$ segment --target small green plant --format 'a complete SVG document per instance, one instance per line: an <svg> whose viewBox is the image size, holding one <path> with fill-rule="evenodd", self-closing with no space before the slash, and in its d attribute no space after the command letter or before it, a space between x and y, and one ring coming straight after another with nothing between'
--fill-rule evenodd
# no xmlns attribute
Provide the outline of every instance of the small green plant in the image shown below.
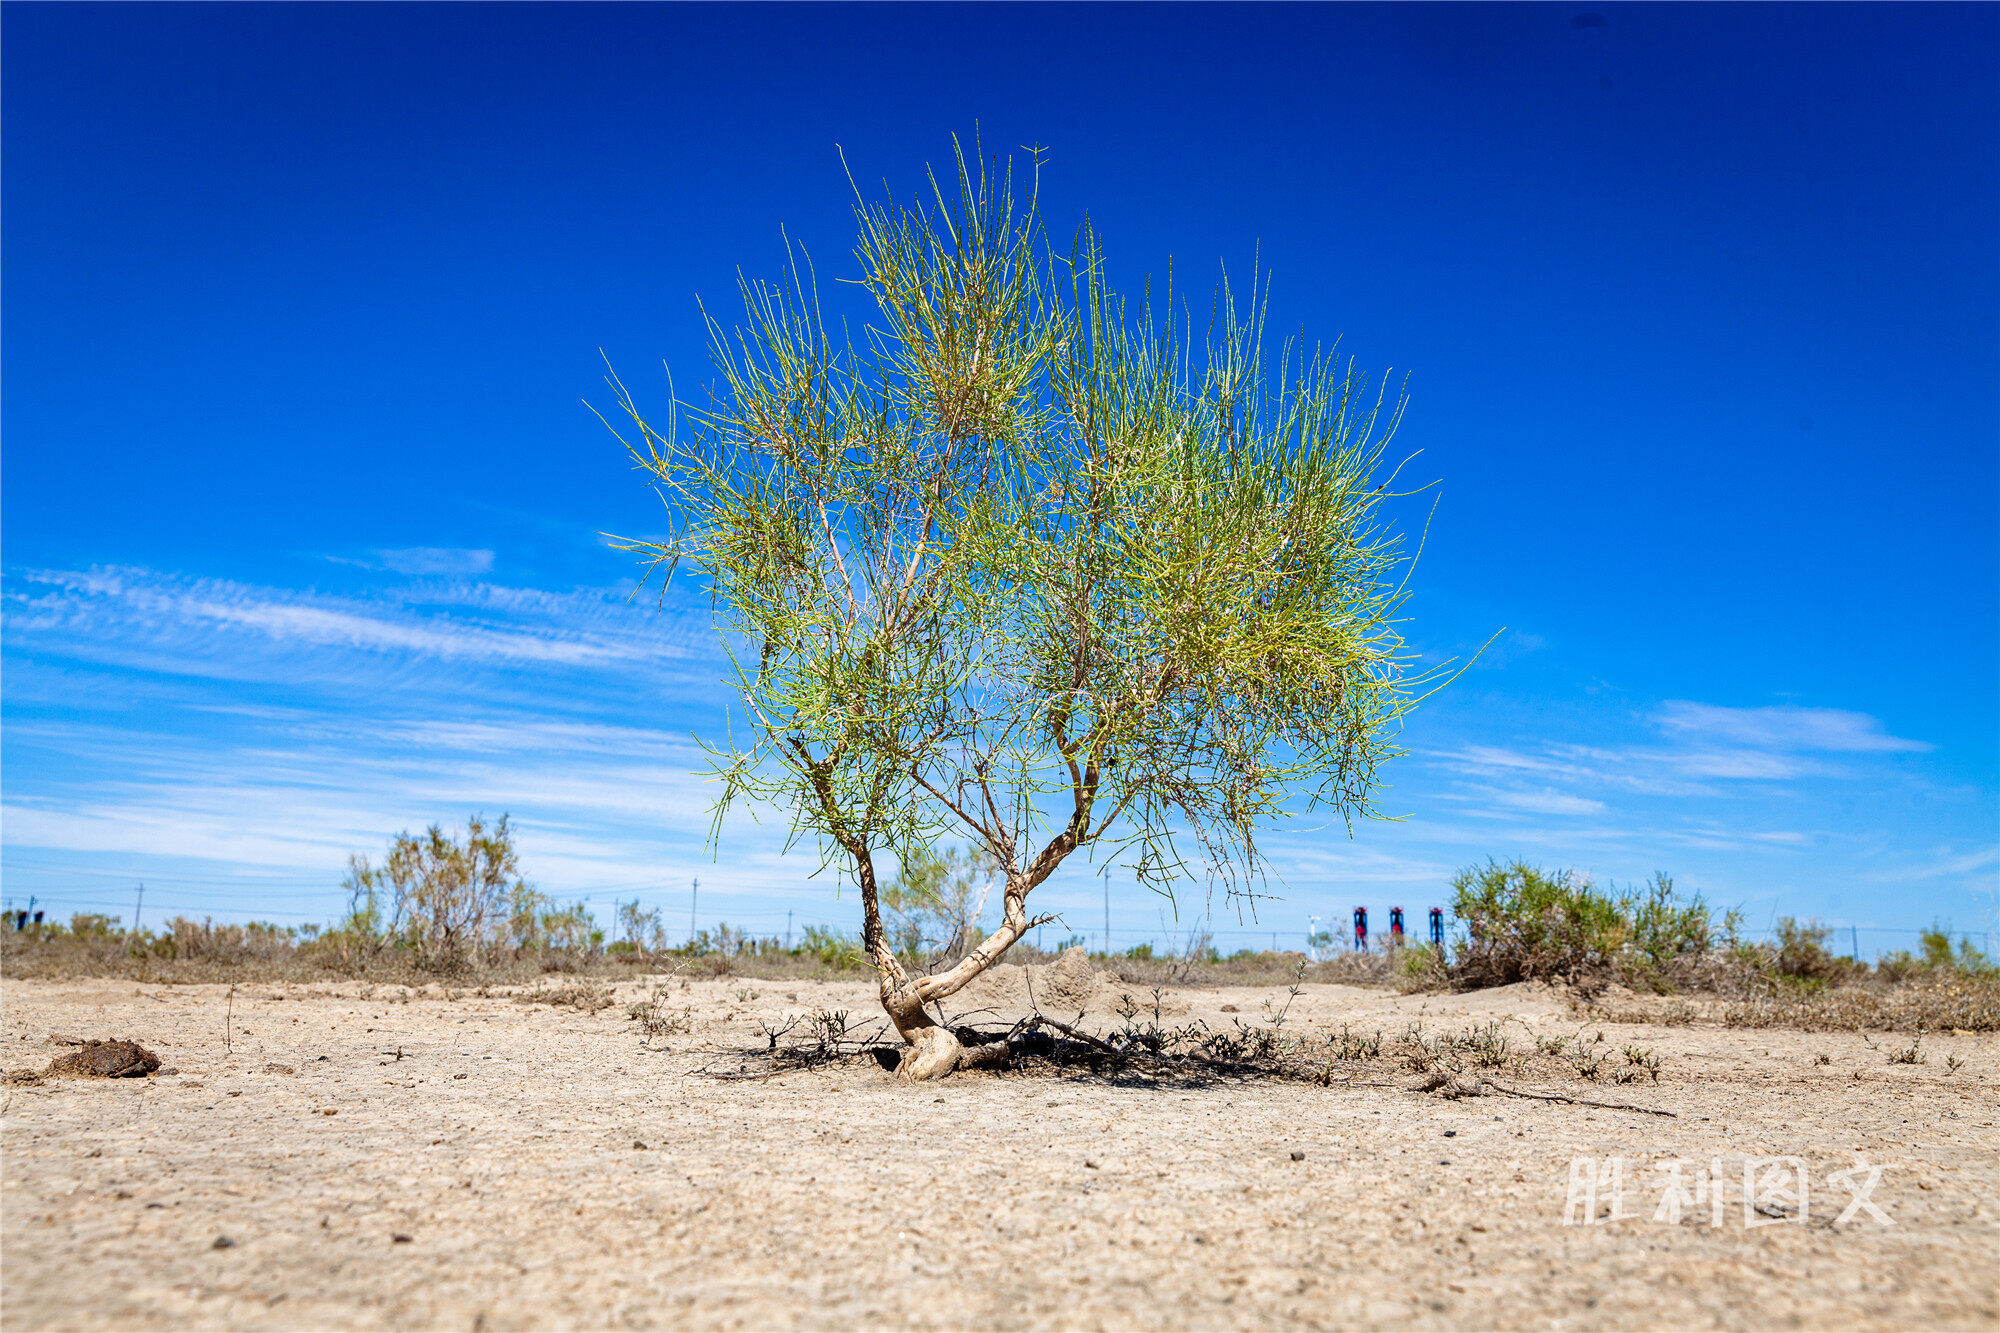
<svg viewBox="0 0 2000 1333"><path fill-rule="evenodd" d="M1383 1035L1379 1029L1370 1036L1354 1033L1349 1025L1343 1024L1339 1034L1335 1036L1330 1035L1327 1040L1335 1060L1349 1061L1380 1058L1383 1048Z"/></svg>
<svg viewBox="0 0 2000 1333"><path fill-rule="evenodd" d="M1908 1047L1894 1050L1889 1054L1887 1062L1891 1064L1903 1064L1914 1065L1927 1063L1927 1053L1921 1049L1922 1037L1920 1033Z"/></svg>
<svg viewBox="0 0 2000 1333"><path fill-rule="evenodd" d="M1504 1068L1511 1054L1510 1042L1497 1022L1490 1022L1483 1027L1470 1030L1465 1040L1466 1047L1470 1052L1476 1065L1491 1068Z"/></svg>
<svg viewBox="0 0 2000 1333"><path fill-rule="evenodd" d="M1627 1045L1624 1049L1628 1069L1624 1071L1633 1075L1632 1079L1621 1078L1621 1081L1635 1081L1637 1077L1643 1074L1650 1075L1653 1081L1658 1082L1661 1065L1660 1057L1650 1049Z"/></svg>
<svg viewBox="0 0 2000 1333"><path fill-rule="evenodd" d="M668 1009L666 1003L668 992L664 984L651 989L643 999L627 1004L627 1017L639 1022L645 1041L691 1031L693 1024L693 1009L691 1005L675 1010Z"/></svg>

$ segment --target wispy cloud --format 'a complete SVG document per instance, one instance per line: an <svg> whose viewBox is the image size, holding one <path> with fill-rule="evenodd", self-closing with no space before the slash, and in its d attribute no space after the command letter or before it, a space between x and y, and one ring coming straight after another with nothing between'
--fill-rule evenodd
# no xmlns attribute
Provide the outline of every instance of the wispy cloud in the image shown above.
<svg viewBox="0 0 2000 1333"><path fill-rule="evenodd" d="M1670 700L1647 719L1661 740L1614 746L1550 742L1527 746L1475 744L1431 752L1433 760L1452 772L1511 785L1476 789L1507 805L1549 813L1565 813L1558 785L1570 788L1568 813L1592 813L1602 808L1598 797L1607 791L1666 797L1721 796L1734 784L1784 782L1809 777L1838 777L1845 772L1824 755L1920 752L1931 748L1927 743L1895 737L1870 715L1843 710L1778 707L1740 709Z"/></svg>
<svg viewBox="0 0 2000 1333"><path fill-rule="evenodd" d="M1458 798L1536 814L1567 815L1595 815L1603 812L1606 807L1604 802L1547 788L1533 789L1514 789L1483 787L1462 795Z"/></svg>
<svg viewBox="0 0 2000 1333"><path fill-rule="evenodd" d="M1786 752L1923 752L1933 748L1929 743L1891 736L1878 719L1863 713L1825 708L1782 707L1732 708L1685 701L1670 701L1661 706L1655 720L1668 733L1709 738L1737 744L1752 750Z"/></svg>
<svg viewBox="0 0 2000 1333"><path fill-rule="evenodd" d="M183 648L190 674L206 674L216 650L228 642L261 641L270 648L326 649L477 662L596 666L686 658L700 649L705 633L679 622L636 612L621 599L604 593L559 594L472 584L421 584L363 597L266 588L222 580L190 580L139 569L10 572L4 607L9 635L44 639L84 656L123 661L139 650L163 660Z"/></svg>
<svg viewBox="0 0 2000 1333"><path fill-rule="evenodd" d="M0 594L8 658L4 832L10 892L64 893L94 911L80 885L107 896L123 872L149 881L146 904L320 920L336 909L347 854L378 854L396 831L505 811L515 817L530 877L559 895L643 896L684 903L689 878L700 874L702 904L781 930L789 906L852 926L852 910L808 845L785 854L786 812L731 815L719 864L705 850L714 788L691 732L716 739L731 692L702 599L678 588L665 614L617 589L541 590L449 573L322 572L357 585L333 592L117 569L5 571ZM1987 895L1996 860L1968 837L1925 857L1837 844L1824 812L1924 743L1895 736L1868 714L1831 709L1739 708L1676 701L1614 716L1566 715L1544 735L1443 734L1393 771L1382 801L1397 824L1303 819L1262 839L1279 902L1257 904L1257 922L1280 922L1338 901L1434 901L1458 866L1514 854L1622 878L1665 864L1736 897L1774 894L1788 872L1817 886L1847 879ZM1103 892L1091 869L1073 865L1037 899L1096 928ZM1153 931L1154 902L1114 902L1118 933ZM1234 913L1195 882L1184 887L1182 912ZM1800 803L1816 795L1825 803L1816 825Z"/></svg>
<svg viewBox="0 0 2000 1333"><path fill-rule="evenodd" d="M406 575L433 576L437 575L470 576L486 574L493 568L494 552L488 549L418 547L414 548L376 550L374 554L385 568Z"/></svg>

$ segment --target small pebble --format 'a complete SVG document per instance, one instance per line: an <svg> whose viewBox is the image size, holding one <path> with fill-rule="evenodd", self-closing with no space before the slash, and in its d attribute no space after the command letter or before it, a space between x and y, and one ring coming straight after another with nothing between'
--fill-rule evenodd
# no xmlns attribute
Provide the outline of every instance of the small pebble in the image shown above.
<svg viewBox="0 0 2000 1333"><path fill-rule="evenodd" d="M170 1066L156 1071L158 1076L174 1076L180 1073L179 1067Z"/></svg>
<svg viewBox="0 0 2000 1333"><path fill-rule="evenodd" d="M1290 1160L1296 1162L1305 1160L1305 1152L1298 1150L1293 1150L1290 1154Z"/></svg>
<svg viewBox="0 0 2000 1333"><path fill-rule="evenodd" d="M1454 1137L1457 1135L1457 1131L1453 1130L1444 1131L1444 1137Z"/></svg>
<svg viewBox="0 0 2000 1333"><path fill-rule="evenodd" d="M234 1239L226 1235L218 1235L212 1243L212 1248L219 1250L235 1247L237 1243Z"/></svg>
<svg viewBox="0 0 2000 1333"><path fill-rule="evenodd" d="M413 1237L407 1234L399 1233L392 1234L392 1242L397 1244L408 1243L412 1243Z"/></svg>
<svg viewBox="0 0 2000 1333"><path fill-rule="evenodd" d="M1084 1164L1087 1169L1101 1169L1098 1162L1087 1159Z"/></svg>
<svg viewBox="0 0 2000 1333"><path fill-rule="evenodd" d="M464 1073L459 1073L452 1076L456 1080L463 1080L468 1078L468 1074Z"/></svg>
<svg viewBox="0 0 2000 1333"><path fill-rule="evenodd" d="M647 1146L645 1142L641 1140L635 1139L632 1144L633 1149L638 1150L646 1150Z"/></svg>

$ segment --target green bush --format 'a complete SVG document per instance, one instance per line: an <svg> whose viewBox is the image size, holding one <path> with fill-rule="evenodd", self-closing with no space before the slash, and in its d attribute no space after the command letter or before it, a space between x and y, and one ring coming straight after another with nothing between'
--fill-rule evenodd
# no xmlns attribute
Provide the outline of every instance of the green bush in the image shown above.
<svg viewBox="0 0 2000 1333"><path fill-rule="evenodd" d="M1451 970L1454 982L1471 987L1502 985L1531 979L1574 980L1586 973L1610 969L1633 936L1633 925L1619 902L1600 893L1588 879L1576 877L1568 870L1548 872L1519 860L1506 865L1490 860L1486 866L1463 869L1452 879L1454 913L1467 929Z"/></svg>
<svg viewBox="0 0 2000 1333"><path fill-rule="evenodd" d="M1696 972L1716 967L1718 950L1735 950L1737 970L1769 970L1781 950L1739 943L1740 916L1732 910L1718 921L1700 894L1681 900L1669 875L1658 871L1640 890L1608 893L1570 870L1547 871L1526 863L1489 861L1485 866L1462 869L1453 880L1453 910L1467 933L1449 961L1414 952L1404 971L1409 978L1428 977L1464 987L1490 986L1525 980L1577 981L1619 979L1635 986L1665 991L1698 979ZM1784 956L1785 965L1810 970L1819 964L1802 936Z"/></svg>
<svg viewBox="0 0 2000 1333"><path fill-rule="evenodd" d="M1699 893L1683 904L1677 901L1671 876L1658 871L1643 889L1622 899L1621 904L1631 917L1631 948L1654 974L1664 973L1678 958L1708 953L1717 943L1718 933L1711 918L1710 910ZM1740 922L1737 912L1727 913L1720 935L1733 940Z"/></svg>
<svg viewBox="0 0 2000 1333"><path fill-rule="evenodd" d="M72 916L68 932L75 938L81 940L107 940L116 932L119 918L102 914L80 913Z"/></svg>
<svg viewBox="0 0 2000 1333"><path fill-rule="evenodd" d="M1876 972L1883 980L1900 981L1956 973L1971 978L1990 979L2000 977L2000 966L1971 944L1970 939L1963 939L1954 953L1949 927L1935 923L1920 935L1921 957L1902 949L1884 956L1876 963Z"/></svg>
<svg viewBox="0 0 2000 1333"><path fill-rule="evenodd" d="M830 969L838 971L856 969L863 965L864 957L860 946L857 942L824 927L809 925L804 928L802 943L798 952L805 956L815 958Z"/></svg>

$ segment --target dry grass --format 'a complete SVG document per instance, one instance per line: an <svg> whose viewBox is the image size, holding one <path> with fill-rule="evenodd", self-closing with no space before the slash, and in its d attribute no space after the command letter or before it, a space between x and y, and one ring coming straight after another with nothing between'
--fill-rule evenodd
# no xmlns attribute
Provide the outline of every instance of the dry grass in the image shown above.
<svg viewBox="0 0 2000 1333"><path fill-rule="evenodd" d="M1790 1028L1811 1032L1877 1029L1907 1032L1942 1031L1986 1032L2000 1030L2000 978L1945 973L1893 985L1838 987L1814 991L1780 992L1731 1004L1722 1015L1725 1026L1745 1028Z"/></svg>

